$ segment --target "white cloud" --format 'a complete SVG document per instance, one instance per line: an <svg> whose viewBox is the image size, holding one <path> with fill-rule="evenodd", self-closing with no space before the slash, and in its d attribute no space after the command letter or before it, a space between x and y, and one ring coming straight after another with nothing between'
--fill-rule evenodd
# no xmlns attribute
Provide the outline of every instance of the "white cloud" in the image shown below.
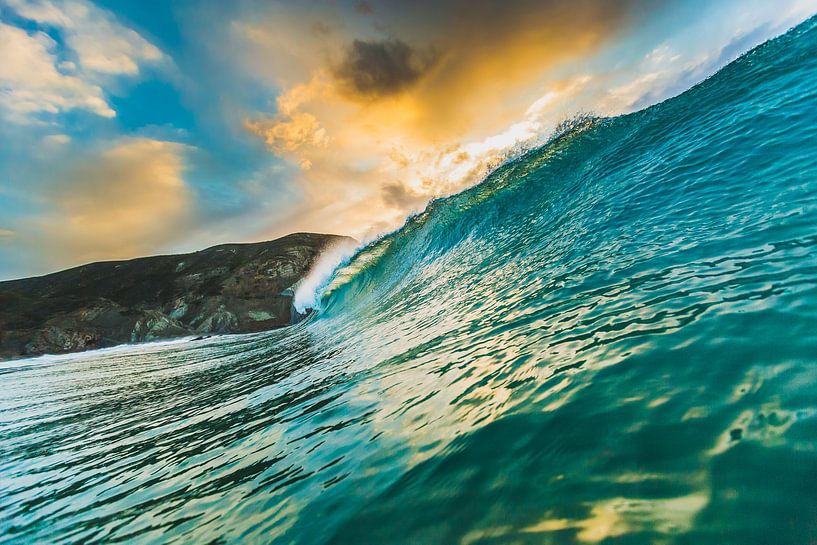
<svg viewBox="0 0 817 545"><path fill-rule="evenodd" d="M39 112L56 113L77 108L87 110L104 117L114 117L115 113L108 104L100 87L75 76L62 73L56 68L55 44L52 39L42 32L30 34L19 28L0 22L0 102L0 106L7 111L11 120L21 122L28 120L31 114Z"/></svg>
<svg viewBox="0 0 817 545"><path fill-rule="evenodd" d="M20 16L36 23L40 30L29 31L0 21L0 107L5 111L7 119L17 123L33 123L35 114L56 114L75 109L85 110L104 117L114 117L116 113L105 98L103 86L106 77L119 75L132 76L139 74L141 64L159 62L165 57L161 51L134 31L118 23L113 15L84 0L48 1L0 0L0 5L4 4ZM48 34L52 28L58 29L65 45L58 45Z"/></svg>
<svg viewBox="0 0 817 545"><path fill-rule="evenodd" d="M57 27L63 30L68 46L76 53L80 65L83 70L103 74L116 74L135 75L139 73L139 65L148 62L156 62L163 59L163 54L158 48L146 40L135 31L120 24L111 13L101 9L84 0L34 0L6 0L9 6L21 16L42 25Z"/></svg>
<svg viewBox="0 0 817 545"><path fill-rule="evenodd" d="M681 27L678 34L659 44L643 57L642 61L634 67L629 80L612 87L599 101L601 114L612 115L634 111L662 101L689 89L758 44L784 32L814 13L817 8L817 0L798 0L785 2L748 2L739 9L731 9L714 17L702 18L702 22L688 28ZM728 19L729 26L717 31L706 25Z"/></svg>

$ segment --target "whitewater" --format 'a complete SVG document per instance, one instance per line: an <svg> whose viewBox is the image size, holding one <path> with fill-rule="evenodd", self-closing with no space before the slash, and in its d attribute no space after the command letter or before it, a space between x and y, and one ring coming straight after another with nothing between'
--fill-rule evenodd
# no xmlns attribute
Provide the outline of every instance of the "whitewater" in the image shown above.
<svg viewBox="0 0 817 545"><path fill-rule="evenodd" d="M295 327L259 334L163 343L0 363L0 543L417 544L800 544L817 542L817 41L817 18L751 51L684 94L639 112L614 118L580 120L545 145L508 162L466 192L436 201L399 230L347 257L340 268L322 267L297 302L320 309Z"/></svg>

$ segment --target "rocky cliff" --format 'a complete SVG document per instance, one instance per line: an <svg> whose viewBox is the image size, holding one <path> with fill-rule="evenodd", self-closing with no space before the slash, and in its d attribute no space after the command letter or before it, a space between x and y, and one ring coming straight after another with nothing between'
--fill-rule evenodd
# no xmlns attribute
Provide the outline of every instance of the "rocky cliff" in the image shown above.
<svg viewBox="0 0 817 545"><path fill-rule="evenodd" d="M188 254L147 257L124 261L94 263L39 277L0 282L0 358L69 352L163 338L216 333L252 332L285 326L292 322L292 292L288 288L303 278L323 250L334 244L349 244L353 240L333 235L297 233L273 241L247 244L227 244Z"/></svg>

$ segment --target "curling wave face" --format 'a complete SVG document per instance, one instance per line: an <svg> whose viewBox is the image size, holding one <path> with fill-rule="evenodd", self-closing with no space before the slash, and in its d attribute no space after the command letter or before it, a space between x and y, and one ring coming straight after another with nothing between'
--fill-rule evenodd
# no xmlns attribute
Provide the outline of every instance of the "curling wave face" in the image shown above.
<svg viewBox="0 0 817 545"><path fill-rule="evenodd" d="M557 543L808 543L817 537L817 242L817 20L811 20L747 54L685 94L640 112L612 119L579 119L546 145L500 167L479 186L434 203L400 230L365 248L334 274L312 318L290 329L261 334L130 347L2 364L0 387L0 543L393 543L524 544Z"/></svg>

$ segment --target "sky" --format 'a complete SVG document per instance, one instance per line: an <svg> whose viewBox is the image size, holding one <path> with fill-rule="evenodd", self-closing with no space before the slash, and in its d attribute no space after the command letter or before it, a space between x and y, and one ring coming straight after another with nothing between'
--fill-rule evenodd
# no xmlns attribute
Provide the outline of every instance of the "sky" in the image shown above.
<svg viewBox="0 0 817 545"><path fill-rule="evenodd" d="M421 210L430 199L451 194L480 181L489 170L516 151L543 141L557 124L581 114L616 115L640 109L685 91L752 47L783 32L817 12L817 0L578 0L320 1L0 0L0 280L37 275L92 261L191 251L222 243L266 240L298 231L346 234L364 242L400 226L408 215Z"/></svg>

